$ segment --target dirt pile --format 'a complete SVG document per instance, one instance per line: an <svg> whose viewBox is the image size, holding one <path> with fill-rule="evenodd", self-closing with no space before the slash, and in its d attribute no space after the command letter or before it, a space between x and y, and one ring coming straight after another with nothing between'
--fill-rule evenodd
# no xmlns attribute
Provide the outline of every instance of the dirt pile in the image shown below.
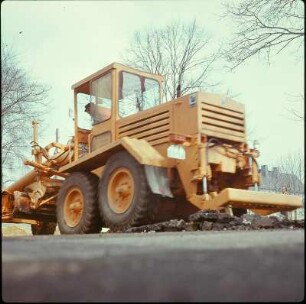
<svg viewBox="0 0 306 304"><path fill-rule="evenodd" d="M304 220L291 220L279 218L275 216L262 216L246 214L240 217L232 216L224 213L220 213L205 211L199 211L189 216L188 221L184 221L183 219L176 219L164 222L153 224L136 227L133 227L121 232L131 233L138 232L156 232L179 231L206 231L237 230L251 230L274 229L304 229ZM109 232L115 232L110 230Z"/></svg>

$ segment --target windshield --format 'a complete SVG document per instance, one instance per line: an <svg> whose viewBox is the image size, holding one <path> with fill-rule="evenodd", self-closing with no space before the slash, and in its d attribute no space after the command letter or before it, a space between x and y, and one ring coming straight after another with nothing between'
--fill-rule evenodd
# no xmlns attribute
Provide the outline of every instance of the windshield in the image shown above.
<svg viewBox="0 0 306 304"><path fill-rule="evenodd" d="M77 97L78 103L78 117L79 127L87 129L90 129L92 125L102 122L110 118L111 114L112 100L112 80L111 73L109 73L91 82L90 90L90 94L78 93Z"/></svg>
<svg viewBox="0 0 306 304"><path fill-rule="evenodd" d="M126 72L120 72L119 77L119 114L122 118L130 115L153 107L161 103L160 96L160 86L158 81L148 78L134 74Z"/></svg>

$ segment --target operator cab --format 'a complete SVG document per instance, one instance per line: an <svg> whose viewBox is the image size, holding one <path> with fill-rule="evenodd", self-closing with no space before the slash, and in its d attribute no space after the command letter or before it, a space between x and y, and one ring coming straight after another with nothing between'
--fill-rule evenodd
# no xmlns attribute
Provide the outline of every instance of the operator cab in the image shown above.
<svg viewBox="0 0 306 304"><path fill-rule="evenodd" d="M116 140L115 127L116 120L123 119L139 112L153 107L162 103L162 87L163 77L159 75L148 73L117 63L112 64L80 81L71 87L74 91L75 133L74 143L75 145L75 160L89 152L91 152L104 145L112 142Z"/></svg>

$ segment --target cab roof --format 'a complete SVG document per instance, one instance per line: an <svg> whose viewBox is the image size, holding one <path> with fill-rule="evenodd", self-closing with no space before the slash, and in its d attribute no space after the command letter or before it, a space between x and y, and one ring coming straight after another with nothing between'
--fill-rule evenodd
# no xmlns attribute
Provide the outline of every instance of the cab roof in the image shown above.
<svg viewBox="0 0 306 304"><path fill-rule="evenodd" d="M93 80L97 78L107 72L113 69L118 69L116 70L121 71L123 70L128 72L146 77L155 79L159 81L163 81L163 76L158 74L154 74L147 72L128 66L115 62L114 62L92 74L72 85L72 90L82 91L88 87L91 80Z"/></svg>

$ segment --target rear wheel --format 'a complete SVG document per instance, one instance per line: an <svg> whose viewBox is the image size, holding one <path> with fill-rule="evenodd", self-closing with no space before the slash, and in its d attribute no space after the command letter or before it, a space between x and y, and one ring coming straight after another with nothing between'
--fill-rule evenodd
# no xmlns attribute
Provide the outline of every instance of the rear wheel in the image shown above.
<svg viewBox="0 0 306 304"><path fill-rule="evenodd" d="M33 235L53 235L56 229L56 227L57 223L51 222L42 222L40 221L36 224L31 224L31 230Z"/></svg>
<svg viewBox="0 0 306 304"><path fill-rule="evenodd" d="M102 222L100 217L97 199L97 193L98 177L91 173L77 172L71 174L65 181L59 191L57 202L57 218L59 229L62 234L77 234L100 233L102 226Z"/></svg>
<svg viewBox="0 0 306 304"><path fill-rule="evenodd" d="M109 159L105 167L99 186L99 204L102 216L107 227L108 227L115 231L118 230L123 230L129 227L143 225L152 222L157 211L158 204L149 187L146 180L146 175L144 171L144 167L138 163L135 159L126 152L123 151L116 154Z"/></svg>

